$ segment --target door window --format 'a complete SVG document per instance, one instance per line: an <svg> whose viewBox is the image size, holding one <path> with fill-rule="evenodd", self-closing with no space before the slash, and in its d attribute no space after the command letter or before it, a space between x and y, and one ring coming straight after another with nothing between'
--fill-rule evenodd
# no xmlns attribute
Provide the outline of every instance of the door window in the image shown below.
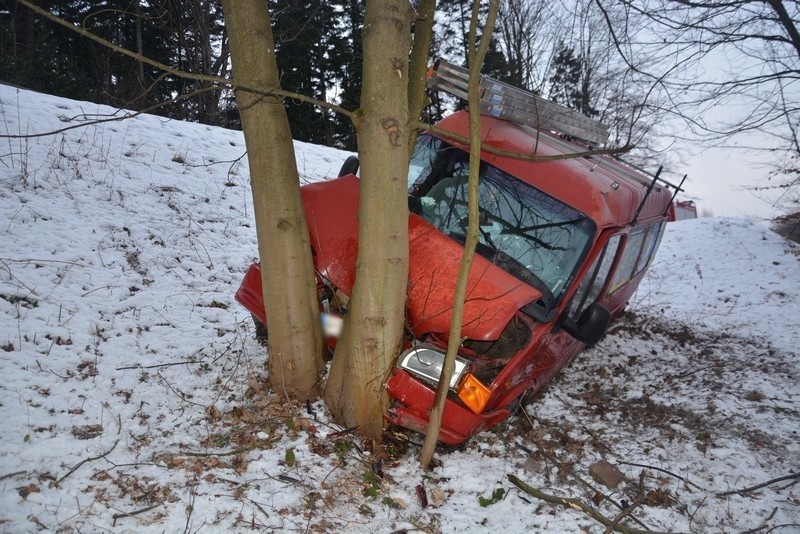
<svg viewBox="0 0 800 534"><path fill-rule="evenodd" d="M625 247L613 280L610 291L612 293L616 291L631 279L638 259L641 252L645 236L645 227L634 229L630 234L626 241Z"/></svg>
<svg viewBox="0 0 800 534"><path fill-rule="evenodd" d="M638 261L635 272L637 274L646 268L652 258L653 254L657 247L663 225L660 223L654 223L648 227L643 249Z"/></svg>
<svg viewBox="0 0 800 534"><path fill-rule="evenodd" d="M580 283L570 306L570 316L577 319L589 305L597 301L607 280L610 271L615 259L621 238L620 234L611 237L601 253L595 260Z"/></svg>

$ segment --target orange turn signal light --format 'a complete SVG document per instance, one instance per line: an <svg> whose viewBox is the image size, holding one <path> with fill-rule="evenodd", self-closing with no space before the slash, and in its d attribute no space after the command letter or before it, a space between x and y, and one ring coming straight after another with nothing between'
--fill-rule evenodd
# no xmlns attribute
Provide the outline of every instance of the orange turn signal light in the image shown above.
<svg viewBox="0 0 800 534"><path fill-rule="evenodd" d="M467 373L457 390L457 394L459 399L476 414L480 414L485 407L491 394L491 390L477 379L473 374Z"/></svg>

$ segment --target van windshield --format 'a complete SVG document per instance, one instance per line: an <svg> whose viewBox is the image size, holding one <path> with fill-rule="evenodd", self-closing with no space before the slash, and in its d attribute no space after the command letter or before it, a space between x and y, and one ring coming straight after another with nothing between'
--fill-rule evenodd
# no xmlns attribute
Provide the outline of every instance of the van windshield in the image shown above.
<svg viewBox="0 0 800 534"><path fill-rule="evenodd" d="M571 281L592 239L596 227L591 220L573 208L497 168L482 161L480 170L479 195L480 220L479 243L475 251L511 274L540 290L547 297L545 301L559 300ZM424 135L419 138L411 159L409 171L409 205L411 210L424 218L446 235L463 244L467 228L468 172L468 154L432 136Z"/></svg>

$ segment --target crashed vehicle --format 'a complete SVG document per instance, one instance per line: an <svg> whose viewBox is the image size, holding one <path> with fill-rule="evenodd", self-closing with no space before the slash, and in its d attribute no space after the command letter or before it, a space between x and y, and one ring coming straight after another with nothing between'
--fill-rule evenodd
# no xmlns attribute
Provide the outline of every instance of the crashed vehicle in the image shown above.
<svg viewBox="0 0 800 534"><path fill-rule="evenodd" d="M606 155L531 162L502 154L557 156L587 151L587 142L603 143L608 132L595 121L517 89L484 77L481 82L482 93L479 242L468 285L460 346L438 440L455 446L508 417L521 402L537 394L582 348L597 342L628 303L658 248L673 195L679 188ZM411 159L408 177L410 255L405 348L385 386L393 403L385 415L386 421L419 432L425 432L448 341L455 284L466 240L469 146L458 140L469 137L468 111L459 111L438 122L436 132L420 135ZM311 240L325 330L332 346L337 318L345 314L354 281L358 239L359 181L351 159L338 179L303 186L301 191ZM260 323L266 324L258 263L248 269L236 297ZM429 85L466 97L466 71L442 61L437 63Z"/></svg>

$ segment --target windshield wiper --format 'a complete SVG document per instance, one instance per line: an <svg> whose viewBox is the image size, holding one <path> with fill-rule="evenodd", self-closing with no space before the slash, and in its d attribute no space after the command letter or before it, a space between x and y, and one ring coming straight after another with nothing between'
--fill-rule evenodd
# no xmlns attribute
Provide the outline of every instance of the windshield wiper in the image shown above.
<svg viewBox="0 0 800 534"><path fill-rule="evenodd" d="M490 244L481 243L480 241L476 243L476 248L475 252L487 259L493 264L496 257L499 252L495 244L484 234ZM466 242L466 235L461 233L451 232L447 235L463 246Z"/></svg>

